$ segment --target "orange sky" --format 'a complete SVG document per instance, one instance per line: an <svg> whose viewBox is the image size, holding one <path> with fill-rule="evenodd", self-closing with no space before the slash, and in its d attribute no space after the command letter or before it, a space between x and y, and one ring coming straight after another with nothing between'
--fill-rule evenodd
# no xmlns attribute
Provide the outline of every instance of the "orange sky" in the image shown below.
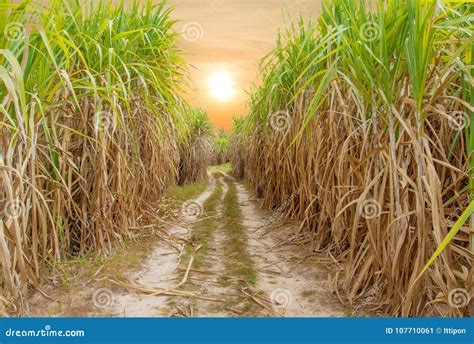
<svg viewBox="0 0 474 344"><path fill-rule="evenodd" d="M168 2L174 6L173 17L179 21L177 28L182 31L182 48L191 67L191 76L194 88L188 92L188 101L194 106L198 106L207 110L213 122L217 128L230 129L232 115L242 115L246 113L246 102L248 98L245 92L250 90L252 85L258 82L258 61L271 49L277 30L285 24L284 18L290 18L297 15L301 12L305 17L315 17L321 8L320 0L172 0ZM220 70L225 70L233 77L236 93L232 99L225 101L220 101L212 97L209 87L209 79L214 72Z"/></svg>

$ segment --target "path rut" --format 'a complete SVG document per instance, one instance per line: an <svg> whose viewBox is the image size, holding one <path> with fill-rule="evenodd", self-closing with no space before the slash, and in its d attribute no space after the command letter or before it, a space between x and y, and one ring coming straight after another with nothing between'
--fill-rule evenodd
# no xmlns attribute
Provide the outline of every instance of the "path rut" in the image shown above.
<svg viewBox="0 0 474 344"><path fill-rule="evenodd" d="M308 246L285 243L294 230L294 224L283 225L278 218L280 214L262 210L257 202L241 182L226 174L220 172L209 175L209 183L205 191L197 198L183 203L181 222L166 228L166 232L177 238L177 242L159 241L150 256L144 260L140 269L124 276L126 281L152 289L180 290L184 296L148 295L115 285L107 284L107 278L101 278L104 288L82 291L76 295L62 294L59 300L55 300L55 305L82 303L85 313L73 313L77 316L91 316L102 315L122 317L262 317L271 316L294 317L330 317L345 316L345 310L329 292L326 270L316 263ZM47 304L41 305L37 297L35 303L41 309L50 308ZM60 315L69 316L66 306ZM83 302L85 297L92 301Z"/></svg>

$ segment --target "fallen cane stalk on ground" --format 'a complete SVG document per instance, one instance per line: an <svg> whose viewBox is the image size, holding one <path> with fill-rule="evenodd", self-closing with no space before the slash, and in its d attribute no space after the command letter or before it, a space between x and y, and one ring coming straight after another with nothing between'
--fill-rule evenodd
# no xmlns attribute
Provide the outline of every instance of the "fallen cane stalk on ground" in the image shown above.
<svg viewBox="0 0 474 344"><path fill-rule="evenodd" d="M132 282L126 283L118 281L114 279L108 279L113 283L125 288L130 289L148 294L150 296L166 295L171 296L189 296L200 297L192 293L184 291L179 291L178 289L187 282L190 270L194 261L194 253L190 259L185 273L181 282L176 285L173 289L162 289L145 286L141 285L138 283ZM194 251L195 254L203 245L199 245Z"/></svg>

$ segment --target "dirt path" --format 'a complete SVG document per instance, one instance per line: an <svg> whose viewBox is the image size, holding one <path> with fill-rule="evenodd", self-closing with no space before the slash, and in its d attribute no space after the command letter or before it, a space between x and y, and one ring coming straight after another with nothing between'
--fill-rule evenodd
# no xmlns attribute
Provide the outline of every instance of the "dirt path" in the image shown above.
<svg viewBox="0 0 474 344"><path fill-rule="evenodd" d="M142 285L154 288L172 289L175 285L176 271L180 264L181 258L181 253L184 248L184 244L178 244L178 248L162 242L157 245L152 254L143 264L144 269L130 276L128 278ZM110 315L114 316L133 317L169 316L168 301L168 296L161 295L153 296L144 295L137 293L123 291L120 293L114 293L112 307L108 310ZM182 225L176 225L168 229L168 232L176 238L187 239L191 236L189 224L196 220L196 217L202 212L201 205L208 199L215 189L215 182L212 180L207 188L199 197L184 204L181 212L183 221Z"/></svg>
<svg viewBox="0 0 474 344"><path fill-rule="evenodd" d="M208 188L197 198L183 203L181 209L181 222L165 230L175 239L168 242L158 241L148 257L144 259L139 270L125 274L121 285L110 284L106 278L96 278L103 283L92 291L85 283L86 289L74 295L66 293L58 294L54 305L62 307L61 312L53 315L72 315L93 316L97 315L135 317L167 317L172 316L195 317L245 317L250 316L323 317L346 316L344 309L328 291L327 272L317 264L308 247L284 243L292 233L294 226L281 224L278 220L278 214L261 210L256 200L252 199L243 184L224 173L211 174ZM33 303L38 309L33 315L44 315L46 306L36 297ZM127 286L131 285L157 291L152 296ZM65 304L83 304L80 312L70 312ZM179 295L162 295L163 290L172 292L177 291Z"/></svg>
<svg viewBox="0 0 474 344"><path fill-rule="evenodd" d="M257 286L266 292L269 297L274 309L282 316L291 317L341 317L346 316L343 308L328 291L327 272L311 259L311 254L309 247L293 244L283 244L293 231L289 226L278 226L278 213L271 213L260 210L256 201L251 198L249 193L241 183L236 181L240 205L243 215L243 224L248 232L249 244L252 253L252 257L258 268Z"/></svg>
<svg viewBox="0 0 474 344"><path fill-rule="evenodd" d="M207 317L252 316L325 317L345 316L344 308L329 294L327 282L327 272L312 260L309 248L290 244L279 244L289 237L291 229L284 226L278 226L277 215L261 210L256 201L252 199L242 183L225 174L213 177L218 187L215 196L218 201L214 209L210 209L203 203L204 217L212 216L214 220L192 230L199 232L208 232L206 249L200 260L200 268L192 271L188 288L198 293L206 299L190 298L178 301L174 300L172 305L177 309L174 315Z"/></svg>

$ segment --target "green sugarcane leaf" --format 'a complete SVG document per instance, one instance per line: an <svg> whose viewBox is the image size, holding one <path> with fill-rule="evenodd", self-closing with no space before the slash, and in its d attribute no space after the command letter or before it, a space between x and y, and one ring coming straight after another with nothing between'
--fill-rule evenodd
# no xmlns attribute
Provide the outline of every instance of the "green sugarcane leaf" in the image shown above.
<svg viewBox="0 0 474 344"><path fill-rule="evenodd" d="M435 260L447 246L454 238L464 224L474 212L474 200L469 205L461 215L446 236L422 270L416 280L418 280L422 275Z"/></svg>

